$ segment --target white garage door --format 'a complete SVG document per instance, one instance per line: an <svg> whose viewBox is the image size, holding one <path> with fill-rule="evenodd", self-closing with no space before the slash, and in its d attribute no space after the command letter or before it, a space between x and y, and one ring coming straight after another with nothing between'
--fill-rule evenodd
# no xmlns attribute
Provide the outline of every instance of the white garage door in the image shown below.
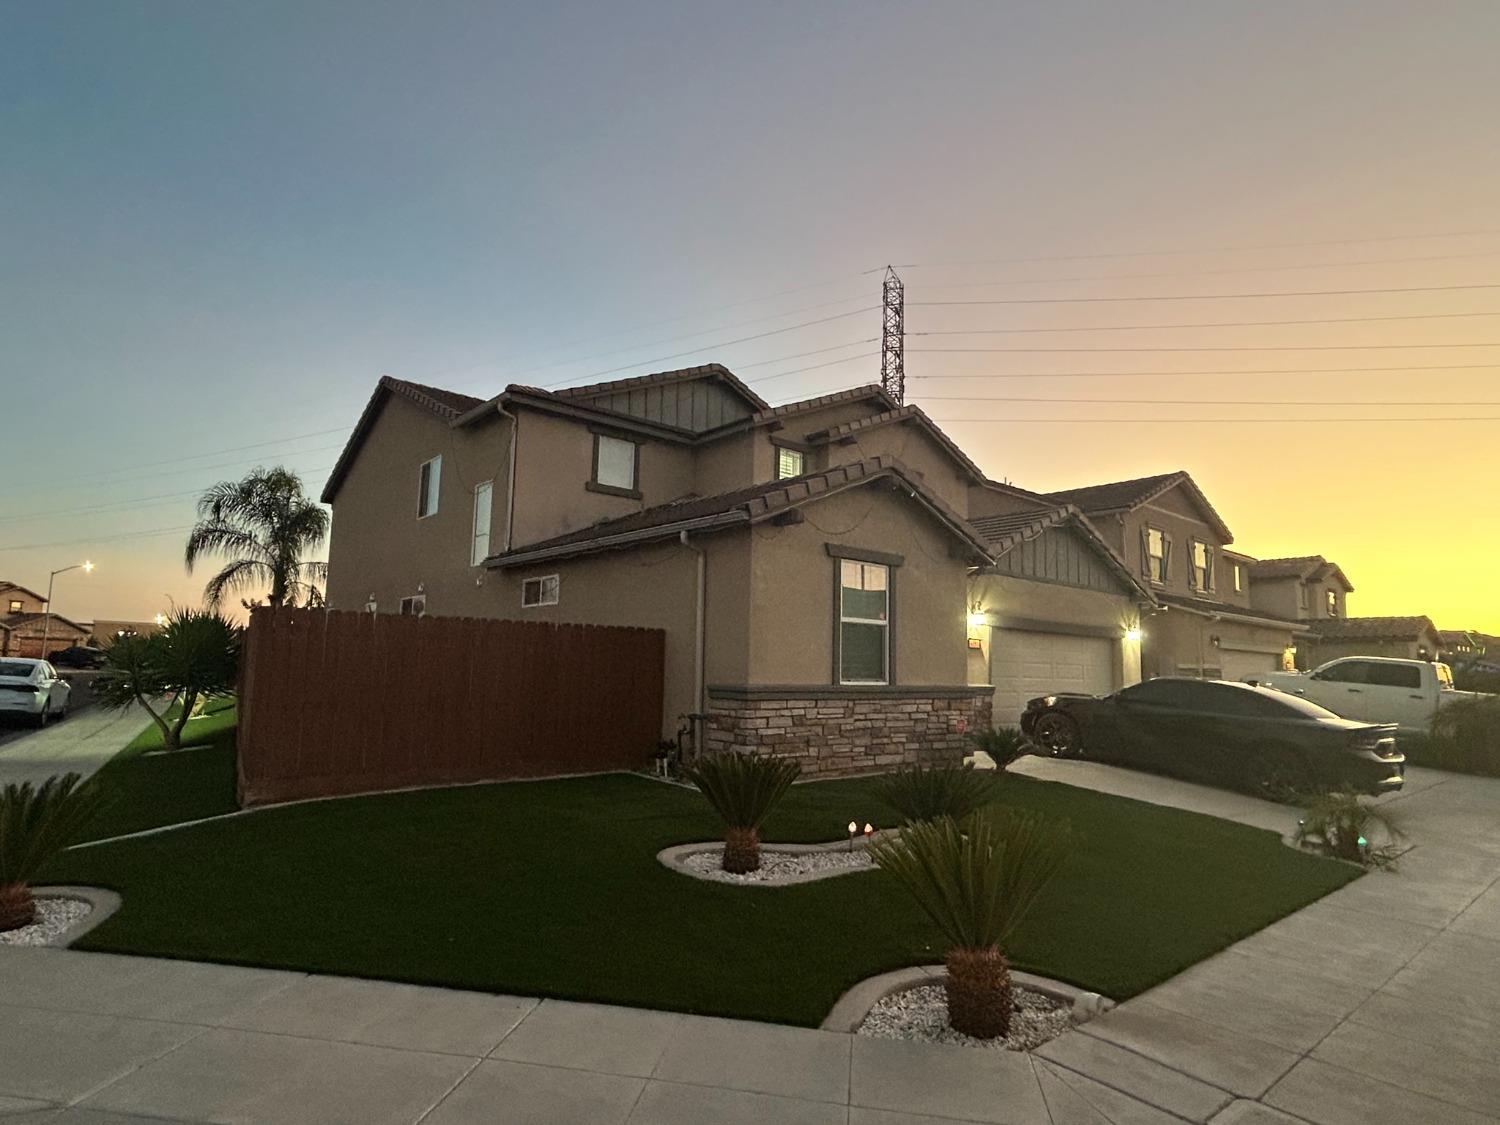
<svg viewBox="0 0 1500 1125"><path fill-rule="evenodd" d="M1110 639L1035 632L1022 632L997 628L991 631L991 681L995 688L993 721L997 727L1015 726L1027 700L1041 695L1070 692L1104 695L1116 690L1115 671L1115 642Z"/></svg>
<svg viewBox="0 0 1500 1125"><path fill-rule="evenodd" d="M1280 669L1280 656L1274 654L1221 650L1220 655L1221 671L1222 679L1236 681Z"/></svg>

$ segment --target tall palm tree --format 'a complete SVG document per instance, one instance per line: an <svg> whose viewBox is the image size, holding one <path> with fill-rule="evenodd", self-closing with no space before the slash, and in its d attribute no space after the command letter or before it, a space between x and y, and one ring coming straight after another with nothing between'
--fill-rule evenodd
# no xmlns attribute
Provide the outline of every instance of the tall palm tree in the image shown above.
<svg viewBox="0 0 1500 1125"><path fill-rule="evenodd" d="M329 532L330 513L304 492L301 480L294 472L279 466L269 469L257 468L241 480L219 482L203 494L198 503L199 520L188 537L184 561L190 574L201 555L216 554L230 558L205 586L205 600L210 608L217 608L226 594L242 588L270 586L266 601L272 607L304 601L315 605L323 597L318 583L326 581L327 562L307 560L306 556L320 549Z"/></svg>

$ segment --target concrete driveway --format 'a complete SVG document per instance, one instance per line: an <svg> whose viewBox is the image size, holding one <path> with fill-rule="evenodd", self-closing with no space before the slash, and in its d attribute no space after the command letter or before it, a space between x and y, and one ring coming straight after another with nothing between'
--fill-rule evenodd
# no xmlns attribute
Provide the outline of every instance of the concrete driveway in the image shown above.
<svg viewBox="0 0 1500 1125"><path fill-rule="evenodd" d="M55 720L43 729L29 732L0 745L0 784L30 781L39 783L56 774L76 772L88 777L124 748L151 720L137 705L117 712L95 706L71 715L66 720Z"/></svg>

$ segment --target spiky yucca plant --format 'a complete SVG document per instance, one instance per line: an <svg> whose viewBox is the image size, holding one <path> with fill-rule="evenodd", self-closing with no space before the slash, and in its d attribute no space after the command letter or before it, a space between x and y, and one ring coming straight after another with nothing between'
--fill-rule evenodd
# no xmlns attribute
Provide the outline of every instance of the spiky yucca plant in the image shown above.
<svg viewBox="0 0 1500 1125"><path fill-rule="evenodd" d="M877 797L907 822L929 822L945 816L960 820L996 799L1000 771L979 771L966 764L938 766L917 766L898 769L879 779L876 788Z"/></svg>
<svg viewBox="0 0 1500 1125"><path fill-rule="evenodd" d="M1304 802L1305 814L1294 835L1297 842L1317 849L1337 858L1379 868L1394 869L1400 852L1399 843L1404 837L1398 818L1391 810L1377 808L1364 802L1357 793L1336 791L1311 797ZM1370 839L1377 828L1385 836L1386 842L1377 844Z"/></svg>
<svg viewBox="0 0 1500 1125"><path fill-rule="evenodd" d="M1028 738L1017 727L992 727L969 734L969 740L976 750L986 753L994 762L998 770L1002 771L1019 758L1034 752L1034 747Z"/></svg>
<svg viewBox="0 0 1500 1125"><path fill-rule="evenodd" d="M759 829L765 818L800 774L800 765L791 759L753 753L726 752L706 755L683 769L684 776L700 790L726 823L725 847L722 865L725 871L740 874L757 870L760 864L760 846Z"/></svg>
<svg viewBox="0 0 1500 1125"><path fill-rule="evenodd" d="M83 782L79 774L74 773L50 778L38 788L31 783L7 784L0 791L0 932L28 925L35 919L35 903L29 883L48 859L72 842L88 820L94 816L105 799L97 782Z"/></svg>
<svg viewBox="0 0 1500 1125"><path fill-rule="evenodd" d="M1009 965L1001 949L1066 858L1072 846L1072 829L1067 821L1051 821L1035 813L996 809L978 814L962 825L950 818L905 826L897 839L873 843L871 853L877 865L900 882L947 939L945 990L951 1027L965 1034L984 1039L1008 1035L1013 1007Z"/></svg>

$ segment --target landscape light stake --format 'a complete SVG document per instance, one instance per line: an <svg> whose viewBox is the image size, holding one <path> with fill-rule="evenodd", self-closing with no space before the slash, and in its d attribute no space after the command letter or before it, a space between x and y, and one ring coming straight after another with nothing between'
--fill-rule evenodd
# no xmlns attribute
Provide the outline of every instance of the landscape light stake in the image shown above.
<svg viewBox="0 0 1500 1125"><path fill-rule="evenodd" d="M858 825L856 821L852 821L847 825L848 837L848 848L851 853L853 849L853 839L858 829Z"/></svg>

